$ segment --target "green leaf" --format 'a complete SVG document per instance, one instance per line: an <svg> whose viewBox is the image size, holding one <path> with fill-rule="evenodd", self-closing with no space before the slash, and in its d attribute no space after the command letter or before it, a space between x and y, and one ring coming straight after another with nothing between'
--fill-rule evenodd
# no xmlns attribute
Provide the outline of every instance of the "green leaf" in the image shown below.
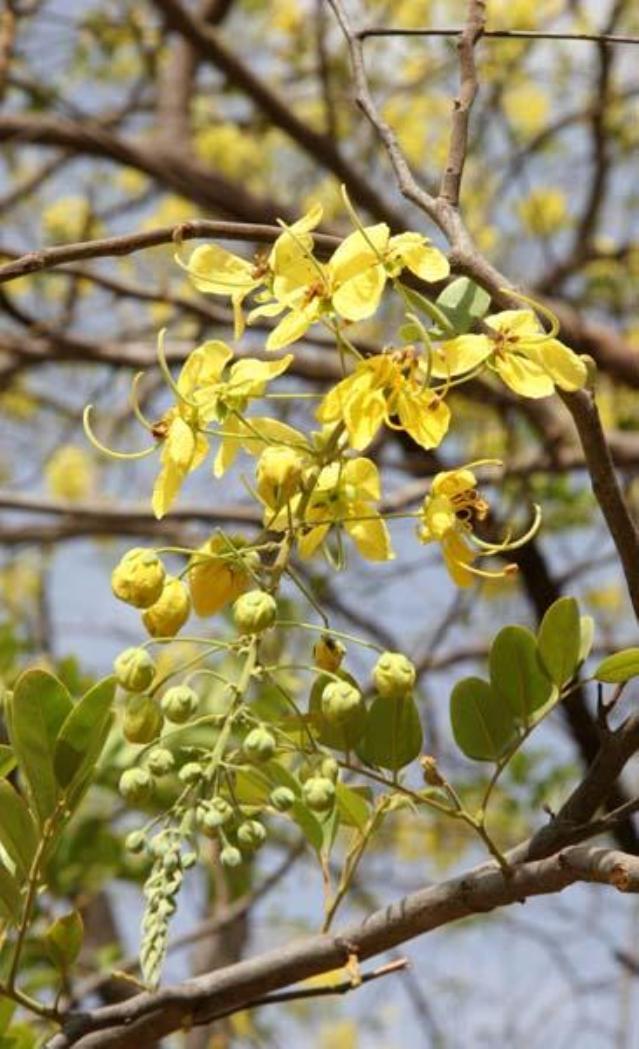
<svg viewBox="0 0 639 1049"><path fill-rule="evenodd" d="M439 308L443 312L456 334L464 334L469 331L476 321L484 317L490 307L491 297L485 290L467 277L461 277L448 284L438 297L436 301Z"/></svg>
<svg viewBox="0 0 639 1049"><path fill-rule="evenodd" d="M81 915L77 911L73 911L56 919L48 928L44 937L44 943L48 954L55 966L62 972L67 972L77 959L81 950L84 936L84 927Z"/></svg>
<svg viewBox="0 0 639 1049"><path fill-rule="evenodd" d="M456 742L465 755L473 759L493 762L498 761L517 738L518 732L515 718L510 708L494 691L486 681L477 677L469 677L458 682L453 689L450 702L450 714L453 733Z"/></svg>
<svg viewBox="0 0 639 1049"><path fill-rule="evenodd" d="M0 781L0 842L16 866L16 870L21 877L26 878L29 873L38 842L38 836L33 818L24 800L11 784L5 779Z"/></svg>
<svg viewBox="0 0 639 1049"><path fill-rule="evenodd" d="M605 658L598 666L592 675L599 681L613 684L626 682L632 678L639 675L639 648L630 648Z"/></svg>
<svg viewBox="0 0 639 1049"><path fill-rule="evenodd" d="M18 679L13 694L8 703L8 727L14 752L33 798L40 823L44 823L54 809L59 795L59 790L53 767L53 754L57 737L61 727L72 709L71 699L65 686L56 678L44 670L34 669L25 671Z"/></svg>
<svg viewBox="0 0 639 1049"><path fill-rule="evenodd" d="M541 666L538 658L537 643L534 634L526 628L518 626L508 626L499 631L492 644L489 657L490 681L493 690L509 707L514 716L525 724L529 723L532 714L548 701L553 690L553 685Z"/></svg>
<svg viewBox="0 0 639 1049"><path fill-rule="evenodd" d="M318 854L321 852L324 839L323 828L313 813L298 799L287 813L298 826L311 846Z"/></svg>
<svg viewBox="0 0 639 1049"><path fill-rule="evenodd" d="M580 619L577 601L570 597L562 597L551 605L543 617L538 633L538 647L541 660L553 682L560 688L573 677L579 663L581 640Z"/></svg>
<svg viewBox="0 0 639 1049"><path fill-rule="evenodd" d="M3 778L7 776L14 770L17 765L17 760L11 747L6 745L0 745L0 778Z"/></svg>
<svg viewBox="0 0 639 1049"><path fill-rule="evenodd" d="M0 914L13 925L17 925L19 920L22 908L22 902L19 884L11 873L0 863Z"/></svg>
<svg viewBox="0 0 639 1049"><path fill-rule="evenodd" d="M95 685L75 704L61 727L55 748L53 761L55 774L60 787L67 788L77 776L86 774L96 766L102 747L97 750L95 740L102 737L105 723L110 720L111 708L114 700L116 683L114 677L108 677Z"/></svg>
<svg viewBox="0 0 639 1049"><path fill-rule="evenodd" d="M580 648L578 662L580 666L588 657L592 648L594 638L595 626L594 619L590 616L580 616Z"/></svg>
<svg viewBox="0 0 639 1049"><path fill-rule="evenodd" d="M336 801L340 816L343 824L363 830L368 822L370 811L370 807L366 799L360 791L340 782L336 783Z"/></svg>
<svg viewBox="0 0 639 1049"><path fill-rule="evenodd" d="M414 699L410 694L401 699L392 700L376 696L368 712L365 734L357 749L358 756L366 763L396 772L411 762L421 751L423 735L418 711Z"/></svg>
<svg viewBox="0 0 639 1049"><path fill-rule="evenodd" d="M449 322L447 311L441 309L434 303L426 297L412 288L402 285L404 294L416 311L425 315L439 326L439 329L447 336L454 336L456 333L454 326Z"/></svg>

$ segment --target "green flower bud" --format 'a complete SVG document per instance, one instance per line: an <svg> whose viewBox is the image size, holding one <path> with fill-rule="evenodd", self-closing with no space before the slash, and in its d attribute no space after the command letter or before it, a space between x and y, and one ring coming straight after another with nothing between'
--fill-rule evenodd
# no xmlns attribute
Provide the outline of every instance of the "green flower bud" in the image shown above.
<svg viewBox="0 0 639 1049"><path fill-rule="evenodd" d="M121 600L137 608L147 608L157 601L162 591L166 570L154 550L142 548L133 548L125 554L112 573L111 582L114 595Z"/></svg>
<svg viewBox="0 0 639 1049"><path fill-rule="evenodd" d="M245 738L242 745L242 749L247 758L257 763L267 762L273 757L276 752L276 742L273 736L269 731L262 727L257 727L249 732Z"/></svg>
<svg viewBox="0 0 639 1049"><path fill-rule="evenodd" d="M189 786L197 784L202 779L203 773L201 765L196 762L188 762L179 770L178 777L183 784Z"/></svg>
<svg viewBox="0 0 639 1049"><path fill-rule="evenodd" d="M266 838L266 831L263 825L259 822L255 820L245 820L239 827L237 831L237 839L239 844L246 849L252 850L257 849L263 844Z"/></svg>
<svg viewBox="0 0 639 1049"><path fill-rule="evenodd" d="M117 681L121 687L130 692L141 692L148 688L154 678L156 671L155 663L149 653L141 647L129 647L118 655L114 662L114 670Z"/></svg>
<svg viewBox="0 0 639 1049"><path fill-rule="evenodd" d="M233 808L224 798L215 798L213 801L202 806L197 813L197 820L200 830L204 833L214 836L219 828L229 822L233 815Z"/></svg>
<svg viewBox="0 0 639 1049"><path fill-rule="evenodd" d="M220 854L220 860L223 865L231 868L235 868L241 865L243 858L239 849L231 845L227 845L222 850Z"/></svg>
<svg viewBox="0 0 639 1049"><path fill-rule="evenodd" d="M331 779L324 776L315 775L309 778L304 784L302 790L303 799L310 810L320 812L327 812L331 810L335 801L335 786Z"/></svg>
<svg viewBox="0 0 639 1049"><path fill-rule="evenodd" d="M150 696L133 694L128 697L124 708L123 725L123 734L130 743L145 744L151 742L159 736L163 725L163 717L159 706Z"/></svg>
<svg viewBox="0 0 639 1049"><path fill-rule="evenodd" d="M327 722L334 725L342 725L361 713L363 706L363 698L360 692L347 681L332 681L327 684L322 693L321 702L322 713Z"/></svg>
<svg viewBox="0 0 639 1049"><path fill-rule="evenodd" d="M315 665L322 670L330 672L334 672L338 670L343 660L346 650L343 644L328 634L323 634L316 643L313 649L313 657Z"/></svg>
<svg viewBox="0 0 639 1049"><path fill-rule="evenodd" d="M146 846L146 838L143 832L138 830L130 833L126 838L124 844L125 849L130 852L136 854L142 852Z"/></svg>
<svg viewBox="0 0 639 1049"><path fill-rule="evenodd" d="M161 702L162 710L169 721L175 724L182 724L188 721L196 711L199 703L199 698L196 692L186 685L178 685L170 688L164 693Z"/></svg>
<svg viewBox="0 0 639 1049"><path fill-rule="evenodd" d="M182 870L188 870L195 866L197 862L197 855L194 851L189 851L182 856Z"/></svg>
<svg viewBox="0 0 639 1049"><path fill-rule="evenodd" d="M412 662L401 653L387 651L380 656L373 670L373 681L380 696L389 699L401 699L410 693L415 685L416 677L416 671Z"/></svg>
<svg viewBox="0 0 639 1049"><path fill-rule="evenodd" d="M286 812L293 806L296 800L296 796L292 790L285 786L281 786L274 789L271 793L269 799L272 806L279 812Z"/></svg>
<svg viewBox="0 0 639 1049"><path fill-rule="evenodd" d="M172 772L175 766L175 760L171 751L163 747L159 747L153 749L148 755L146 761L147 766L152 773L157 776L163 776Z"/></svg>
<svg viewBox="0 0 639 1049"><path fill-rule="evenodd" d="M120 793L125 800L133 804L141 804L149 800L153 791L153 778L147 770L136 767L124 771L120 778L118 788Z"/></svg>
<svg viewBox="0 0 639 1049"><path fill-rule="evenodd" d="M277 614L277 603L270 593L259 590L252 590L240 596L233 605L233 618L236 626L241 634L259 634L274 624Z"/></svg>
<svg viewBox="0 0 639 1049"><path fill-rule="evenodd" d="M320 769L321 775L329 779L333 782L337 782L339 775L339 766L337 761L331 757L326 757L321 763Z"/></svg>

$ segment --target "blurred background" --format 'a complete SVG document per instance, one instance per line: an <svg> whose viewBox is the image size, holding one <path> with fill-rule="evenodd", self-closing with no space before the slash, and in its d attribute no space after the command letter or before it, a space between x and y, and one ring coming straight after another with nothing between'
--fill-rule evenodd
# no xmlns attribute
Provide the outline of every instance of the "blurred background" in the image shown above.
<svg viewBox="0 0 639 1049"><path fill-rule="evenodd" d="M300 216L314 200L324 205L324 232L350 231L339 188L344 183L362 218L438 236L394 188L386 157L353 103L348 56L326 0L13 0L0 15L0 263L44 247L144 231L204 218L266 223ZM0 673L9 685L24 664L45 660L76 689L110 669L115 654L143 638L138 615L111 597L109 572L131 545L198 545L219 525L252 534L245 520L252 465L246 458L220 483L207 467L188 479L174 512L156 523L149 507L157 460L117 464L96 453L82 433L82 409L92 402L100 439L118 449L135 450L147 442L128 402L132 376L143 369L139 399L148 418L158 419L173 400L155 363L156 332L166 326L168 358L175 366L204 338L234 339L228 301L196 292L166 244L127 255L77 261L0 283ZM599 401L632 508L639 511L636 467L639 462L638 153L639 46L578 41L485 39L479 47L480 95L474 110L462 208L480 247L501 269L558 312L569 344L597 360ZM318 559L302 567L336 627L413 654L421 671L419 699L428 749L468 797L481 788L484 773L458 755L449 736L448 696L455 679L482 669L490 640L503 622L534 623L562 592L573 594L597 621L595 655L636 641L636 629L613 552L576 451L569 418L558 401L522 402L489 380L453 397L455 426L444 448L430 455L389 431L373 447L387 494L400 500L437 470L486 456L504 458L509 470L486 480L495 523L526 524L533 501L544 507L542 535L518 554L519 576L456 592L435 551L418 545L410 521L391 525L397 560L371 568L352 550L343 582ZM175 1037L189 1049L302 1044L335 1049L518 1047L631 1049L638 1044L639 911L634 900L579 886L558 897L463 923L406 946L411 969L339 1001L242 1014L216 1029ZM250 872L222 878L216 865L192 878L173 931L183 937L276 871L272 886L240 920L171 953L166 979L221 965L318 927L322 907L320 871L290 836L274 834ZM86 804L56 875L59 899L74 898L80 871L90 946L83 961L86 1000L109 1000L123 989L93 978L136 948L142 872L122 851L122 837L131 824L118 799L112 771ZM435 188L446 154L457 69L454 37L369 38L365 50L372 90L424 185ZM522 839L557 807L597 748L593 687L585 687L534 736L501 785L492 826L504 847ZM362 865L344 916L360 915L482 858L465 830L402 809ZM639 10L633 0L488 0L489 29L639 35ZM466 14L463 0L349 1L349 12L362 24L397 28L458 27ZM336 372L332 352L315 331L295 348L296 360L281 388L290 392L321 392ZM391 304L354 333L365 344L382 347L403 317ZM307 426L312 400L283 400L282 419ZM242 350L261 356L268 323L248 328ZM627 823L617 837L629 851L639 851L639 829ZM365 676L372 660L353 647L348 667ZM47 981L46 969L34 948L32 981ZM121 742L109 752L117 768L130 760ZM623 790L636 791L637 769L630 765ZM257 245L226 245L250 259Z"/></svg>

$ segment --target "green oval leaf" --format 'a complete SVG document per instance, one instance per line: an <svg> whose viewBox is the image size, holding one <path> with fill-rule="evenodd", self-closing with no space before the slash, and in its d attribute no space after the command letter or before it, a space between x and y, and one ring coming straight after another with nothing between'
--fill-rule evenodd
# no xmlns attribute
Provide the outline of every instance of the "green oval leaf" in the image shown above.
<svg viewBox="0 0 639 1049"><path fill-rule="evenodd" d="M20 876L24 878L28 878L38 841L38 837L34 820L24 800L7 780L2 779L0 783L0 842L14 863Z"/></svg>
<svg viewBox="0 0 639 1049"><path fill-rule="evenodd" d="M579 664L581 643L580 617L577 601L570 597L562 597L551 605L544 615L538 631L538 647L541 660L553 682L560 688L573 677Z"/></svg>
<svg viewBox="0 0 639 1049"><path fill-rule="evenodd" d="M497 695L486 681L477 677L469 677L458 682L453 689L450 702L450 714L453 733L456 743L467 757L477 760L497 762L518 736L516 720L509 706Z"/></svg>
<svg viewBox="0 0 639 1049"><path fill-rule="evenodd" d="M78 911L73 911L68 914L56 919L47 930L44 937L45 948L55 966L62 972L67 972L76 960L82 947L84 930L82 918Z"/></svg>
<svg viewBox="0 0 639 1049"><path fill-rule="evenodd" d="M411 762L421 751L423 736L419 714L413 697L409 695L401 699L391 700L376 696L368 712L365 733L357 749L358 756L366 763L396 772Z"/></svg>
<svg viewBox="0 0 639 1049"><path fill-rule="evenodd" d="M445 315L457 334L464 334L469 331L475 322L485 316L490 306L491 297L485 290L467 277L460 277L448 284L435 301Z"/></svg>
<svg viewBox="0 0 639 1049"><path fill-rule="evenodd" d="M529 629L519 626L506 626L497 634L491 647L489 661L491 686L500 699L507 703L513 715L525 724L529 723L532 714L548 701L553 691L553 685L539 662L536 638Z"/></svg>
<svg viewBox="0 0 639 1049"><path fill-rule="evenodd" d="M4 866L0 864L0 914L7 921L13 925L18 925L22 909L22 901L20 889L17 881Z"/></svg>
<svg viewBox="0 0 639 1049"><path fill-rule="evenodd" d="M341 782L336 782L336 802L342 823L347 826L353 826L360 830L364 829L368 822L370 813L370 806L361 789L352 788Z"/></svg>
<svg viewBox="0 0 639 1049"><path fill-rule="evenodd" d="M104 742L103 735L104 725L110 720L111 708L114 700L116 683L114 677L109 677L97 683L77 702L68 715L60 729L54 752L53 762L56 779L60 786L64 788L68 787L75 778L86 775L97 763ZM96 744L101 739L99 750Z"/></svg>
<svg viewBox="0 0 639 1049"><path fill-rule="evenodd" d="M53 766L53 755L58 734L62 726L72 709L72 702L66 687L55 677L43 669L26 670L17 680L13 694L7 704L9 734L14 751L32 797L41 825L45 822L54 809L59 796L59 788Z"/></svg>
<svg viewBox="0 0 639 1049"><path fill-rule="evenodd" d="M594 672L594 677L601 682L614 684L626 682L632 678L639 675L639 648L629 648L606 658L600 663Z"/></svg>

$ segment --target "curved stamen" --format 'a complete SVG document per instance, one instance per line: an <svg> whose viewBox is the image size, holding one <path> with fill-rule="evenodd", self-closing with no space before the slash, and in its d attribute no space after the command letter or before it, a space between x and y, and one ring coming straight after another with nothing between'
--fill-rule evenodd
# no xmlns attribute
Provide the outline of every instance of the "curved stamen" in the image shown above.
<svg viewBox="0 0 639 1049"><path fill-rule="evenodd" d="M118 452L107 447L95 436L89 421L90 415L93 410L93 405L88 404L83 413L83 427L85 434L92 445L103 454L110 458L117 460L131 461L145 458L152 454L156 451L157 445L137 452Z"/></svg>

